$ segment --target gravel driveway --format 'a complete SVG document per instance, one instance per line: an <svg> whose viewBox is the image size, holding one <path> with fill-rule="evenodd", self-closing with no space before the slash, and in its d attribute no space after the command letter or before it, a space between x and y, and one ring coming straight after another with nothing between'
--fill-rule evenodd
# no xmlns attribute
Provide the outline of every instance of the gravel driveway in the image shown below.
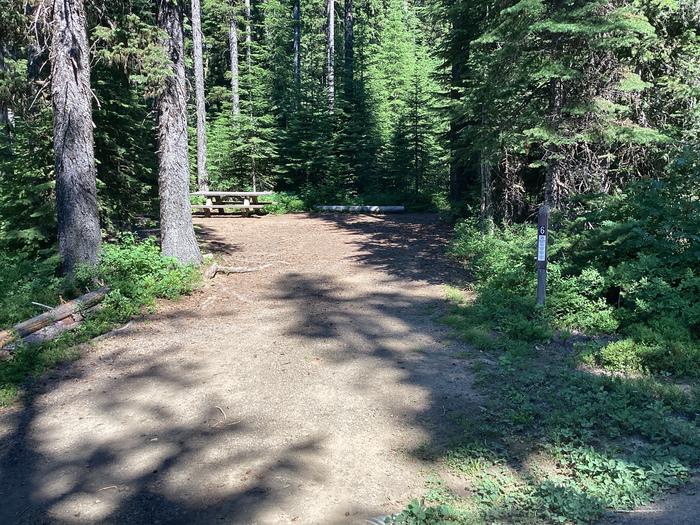
<svg viewBox="0 0 700 525"><path fill-rule="evenodd" d="M444 309L442 284L462 275L443 255L449 231L430 215L403 215L391 217L324 215L201 218L196 221L203 248L229 266L264 266L259 272L215 276L189 298L160 305L158 312L90 345L80 360L43 378L23 403L0 414L0 523L127 523L132 524L181 523L363 523L367 518L399 511L410 498L422 494L428 465L415 452L423 445L436 446L450 438L451 414L476 400L466 362L452 358L461 348L436 319Z"/></svg>

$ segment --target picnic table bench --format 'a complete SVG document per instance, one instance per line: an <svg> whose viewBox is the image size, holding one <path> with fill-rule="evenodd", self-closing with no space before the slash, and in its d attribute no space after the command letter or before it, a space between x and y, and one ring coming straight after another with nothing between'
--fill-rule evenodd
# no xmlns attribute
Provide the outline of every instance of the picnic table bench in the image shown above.
<svg viewBox="0 0 700 525"><path fill-rule="evenodd" d="M213 209L217 209L222 215L226 208L243 210L247 212L264 208L267 202L262 203L258 201L258 197L271 195L274 193L269 191L257 192L214 191L199 191L197 192L192 192L190 196L201 196L206 198L206 204L193 204L192 207L195 210L199 209L204 210L205 214L209 215Z"/></svg>

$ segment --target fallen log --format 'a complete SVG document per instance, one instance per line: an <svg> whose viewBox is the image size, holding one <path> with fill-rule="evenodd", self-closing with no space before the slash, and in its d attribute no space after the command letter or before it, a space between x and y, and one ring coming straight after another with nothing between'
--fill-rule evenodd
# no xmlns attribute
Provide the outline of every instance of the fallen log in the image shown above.
<svg viewBox="0 0 700 525"><path fill-rule="evenodd" d="M97 304L87 309L76 312L61 320L47 326L22 338L23 343L32 345L41 344L55 339L65 332L71 331L81 326L87 317L101 308L101 304ZM11 344L7 349L11 349Z"/></svg>
<svg viewBox="0 0 700 525"><path fill-rule="evenodd" d="M379 206L363 205L317 205L313 208L319 211L344 212L384 213L401 213L405 211L405 207L401 205Z"/></svg>
<svg viewBox="0 0 700 525"><path fill-rule="evenodd" d="M101 302L109 291L109 287L102 287L63 304L51 310L15 325L9 330L0 331L0 348L2 348L17 338L24 338L48 326L64 319L77 313L81 313Z"/></svg>

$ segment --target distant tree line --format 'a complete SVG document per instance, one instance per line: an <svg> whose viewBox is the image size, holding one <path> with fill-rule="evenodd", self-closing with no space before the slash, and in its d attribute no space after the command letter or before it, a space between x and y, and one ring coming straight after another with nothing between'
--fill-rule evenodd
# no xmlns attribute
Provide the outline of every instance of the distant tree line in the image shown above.
<svg viewBox="0 0 700 525"><path fill-rule="evenodd" d="M433 194L447 194L453 203L479 213L485 223L527 219L542 201L560 208L575 202L576 196L617 191L633 180L662 177L673 163L693 155L697 145L699 114L698 8L693 1L549 0L308 0L170 0L111 2L0 0L0 114L3 130L0 146L0 242L4 248L39 255L50 253L57 240L65 271L97 257L101 236L129 229L146 218L159 219L164 253L188 262L199 261L190 215L188 192L192 189L274 189L299 193L309 202L343 202L368 194L380 200L429 200Z"/></svg>

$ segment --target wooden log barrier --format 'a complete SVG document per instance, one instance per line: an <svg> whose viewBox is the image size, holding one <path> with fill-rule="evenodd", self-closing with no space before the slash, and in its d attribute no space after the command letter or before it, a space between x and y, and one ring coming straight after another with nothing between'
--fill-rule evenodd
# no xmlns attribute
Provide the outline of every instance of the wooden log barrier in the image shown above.
<svg viewBox="0 0 700 525"><path fill-rule="evenodd" d="M2 348L19 337L23 338L39 330L64 319L70 316L84 311L94 306L103 300L109 291L109 287L102 287L63 304L51 310L24 321L13 326L12 329L0 331L0 348Z"/></svg>
<svg viewBox="0 0 700 525"><path fill-rule="evenodd" d="M313 208L319 211L344 212L378 213L401 213L405 211L405 207L401 205L382 206L362 205L317 205Z"/></svg>

